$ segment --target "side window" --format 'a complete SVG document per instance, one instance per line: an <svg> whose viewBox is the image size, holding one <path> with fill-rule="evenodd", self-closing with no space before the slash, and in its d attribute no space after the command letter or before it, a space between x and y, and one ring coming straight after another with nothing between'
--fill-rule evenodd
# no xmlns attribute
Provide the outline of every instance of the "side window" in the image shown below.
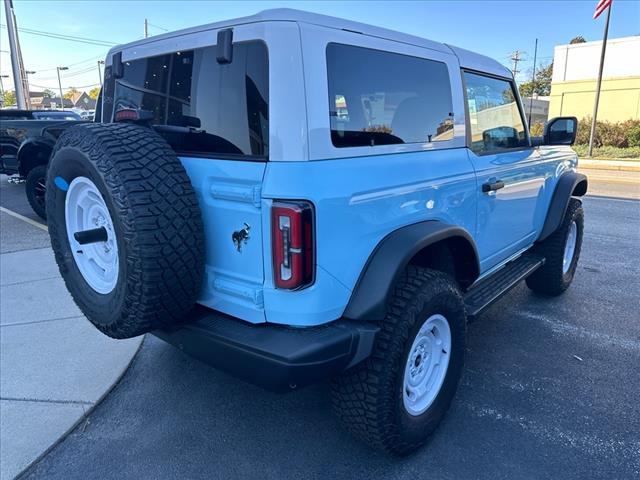
<svg viewBox="0 0 640 480"><path fill-rule="evenodd" d="M453 139L453 126L451 88L447 66L441 62L365 48L332 43L326 49L329 93L329 109L332 144L337 147L372 146L396 144L434 142Z"/></svg>
<svg viewBox="0 0 640 480"><path fill-rule="evenodd" d="M125 62L123 77L117 80L113 96L114 112L122 108L137 108L153 112L153 123L177 152L182 154L255 156L262 158L268 158L268 57L266 45L260 40L233 44L233 61L229 64L219 64L216 59L216 47L208 47ZM109 90L105 86L105 97Z"/></svg>
<svg viewBox="0 0 640 480"><path fill-rule="evenodd" d="M464 71L464 76L466 88L467 110L471 132L471 143L470 148L476 153L488 153L515 148L526 147L528 143L521 114L515 96L512 83L508 81Z"/></svg>

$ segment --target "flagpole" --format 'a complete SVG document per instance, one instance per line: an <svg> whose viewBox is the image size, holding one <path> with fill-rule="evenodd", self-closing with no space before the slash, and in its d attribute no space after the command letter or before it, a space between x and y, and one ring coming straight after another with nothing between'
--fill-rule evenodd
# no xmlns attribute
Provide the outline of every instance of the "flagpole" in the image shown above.
<svg viewBox="0 0 640 480"><path fill-rule="evenodd" d="M533 98L535 91L535 87L536 87L535 83L536 77L535 78L536 70L537 52L538 44L538 40L536 37L535 41L534 60L533 64L532 83L532 89L530 101L529 110L528 120L529 130L531 127L531 122L532 112Z"/></svg>
<svg viewBox="0 0 640 480"><path fill-rule="evenodd" d="M603 70L606 48L611 10L613 1L607 8L607 14L605 26L603 43L602 45L600 62L596 88L595 100L590 135L588 153L588 157L592 157L593 146L595 134L598 109L600 95Z"/></svg>

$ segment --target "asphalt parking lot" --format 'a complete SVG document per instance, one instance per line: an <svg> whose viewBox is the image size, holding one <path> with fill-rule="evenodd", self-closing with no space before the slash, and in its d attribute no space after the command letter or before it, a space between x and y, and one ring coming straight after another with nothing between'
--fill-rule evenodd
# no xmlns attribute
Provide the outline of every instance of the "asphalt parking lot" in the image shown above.
<svg viewBox="0 0 640 480"><path fill-rule="evenodd" d="M466 370L451 410L428 445L410 458L394 459L374 452L351 438L331 414L328 385L319 385L285 395L272 394L216 371L149 335L131 366L118 385L82 424L27 474L31 479L138 478L261 478L338 478L431 479L502 478L623 479L640 478L640 316L638 312L640 293L640 201L588 196L585 200L586 228L582 255L575 282L564 296L552 299L535 296L522 284L469 326ZM26 244L35 246L47 241L41 230L2 211L2 251ZM20 185L10 185L1 177L1 206L33 218ZM630 183L621 190L637 195L639 186ZM607 194L606 186L597 193Z"/></svg>

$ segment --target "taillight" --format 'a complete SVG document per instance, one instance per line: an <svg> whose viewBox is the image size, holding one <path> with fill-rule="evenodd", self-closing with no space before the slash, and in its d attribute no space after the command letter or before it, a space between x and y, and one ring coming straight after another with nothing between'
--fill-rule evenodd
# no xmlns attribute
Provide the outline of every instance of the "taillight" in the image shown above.
<svg viewBox="0 0 640 480"><path fill-rule="evenodd" d="M114 122L133 121L138 120L138 114L137 110L133 109L121 109L116 112L114 118Z"/></svg>
<svg viewBox="0 0 640 480"><path fill-rule="evenodd" d="M298 289L303 288L313 283L315 266L314 249L314 218L312 205L304 201L275 201L272 206L271 214L272 228L272 252L275 287L286 289Z"/></svg>
<svg viewBox="0 0 640 480"><path fill-rule="evenodd" d="M114 122L124 122L143 123L152 120L154 116L152 112L145 110L130 108L122 108L117 110L114 116Z"/></svg>

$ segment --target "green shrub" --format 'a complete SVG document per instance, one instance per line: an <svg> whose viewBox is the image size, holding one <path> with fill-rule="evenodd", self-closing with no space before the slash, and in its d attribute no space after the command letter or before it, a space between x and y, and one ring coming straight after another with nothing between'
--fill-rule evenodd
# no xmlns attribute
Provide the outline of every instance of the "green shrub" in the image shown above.
<svg viewBox="0 0 640 480"><path fill-rule="evenodd" d="M629 147L640 147L640 124L638 124L630 127L627 131L627 141Z"/></svg>
<svg viewBox="0 0 640 480"><path fill-rule="evenodd" d="M601 146L624 148L630 146L640 146L640 120L630 120L619 122L597 121L594 142L594 147L603 147ZM584 145L588 145L589 141L591 125L591 117L584 117L579 123L576 140L576 144Z"/></svg>
<svg viewBox="0 0 640 480"><path fill-rule="evenodd" d="M593 148L593 158L627 159L640 160L640 147L638 146L624 148L607 146ZM583 145L574 145L573 148L575 150L579 157L586 157L588 152L588 145L581 144Z"/></svg>

